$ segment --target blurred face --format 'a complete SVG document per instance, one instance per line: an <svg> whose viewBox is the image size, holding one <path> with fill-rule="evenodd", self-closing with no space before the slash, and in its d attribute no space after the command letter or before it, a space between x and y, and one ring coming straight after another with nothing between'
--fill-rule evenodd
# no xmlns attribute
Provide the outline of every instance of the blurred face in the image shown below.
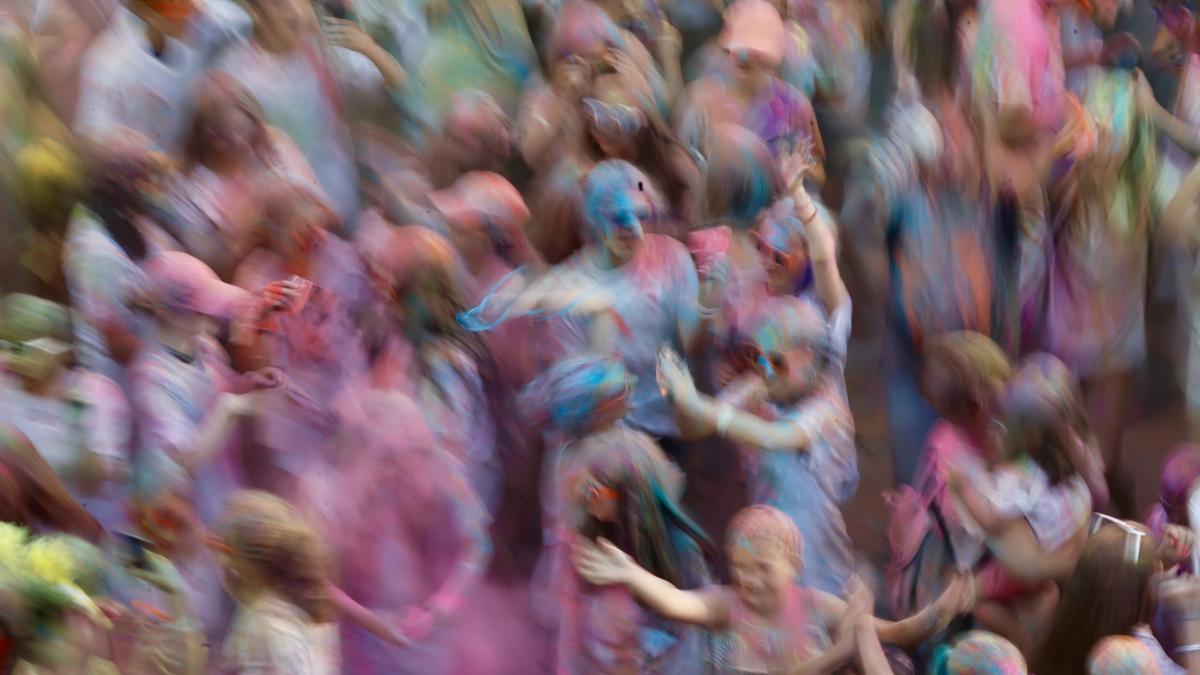
<svg viewBox="0 0 1200 675"><path fill-rule="evenodd" d="M789 587L793 584L800 569L798 560L781 552L760 552L753 547L735 546L728 551L732 581L739 598L750 610L764 617L773 616L779 609Z"/></svg>
<svg viewBox="0 0 1200 675"><path fill-rule="evenodd" d="M724 52L731 66L731 70L738 85L747 91L756 91L770 81L772 69L767 53L748 47L737 47L733 48L725 47Z"/></svg>
<svg viewBox="0 0 1200 675"><path fill-rule="evenodd" d="M298 0L257 0L247 5L255 24L256 30L272 39L287 43L296 40L304 33L308 20L311 16L311 10L308 5Z"/></svg>
<svg viewBox="0 0 1200 675"><path fill-rule="evenodd" d="M212 152L219 157L240 159L250 156L253 151L253 144L258 128L258 122L247 110L232 99L225 99L220 106L215 106L209 111L211 116L206 129L207 141Z"/></svg>
<svg viewBox="0 0 1200 675"><path fill-rule="evenodd" d="M147 508L141 517L140 527L155 551L168 556L192 543L201 528L194 512L185 499L173 496L162 499L157 503Z"/></svg>
<svg viewBox="0 0 1200 675"><path fill-rule="evenodd" d="M508 120L502 116L495 116L494 111L480 110L471 113L460 112L448 123L444 132L444 142L441 152L442 156L433 159L446 162L464 172L473 170L482 171L498 171L509 158L511 153L511 134Z"/></svg>
<svg viewBox="0 0 1200 675"><path fill-rule="evenodd" d="M595 476L588 474L581 482L581 498L586 512L598 521L610 523L616 522L619 514L619 493L612 488L605 485Z"/></svg>
<svg viewBox="0 0 1200 675"><path fill-rule="evenodd" d="M1187 62L1187 51L1184 46L1168 28L1162 27L1158 31L1151 49L1155 60L1160 66L1181 74Z"/></svg>
<svg viewBox="0 0 1200 675"><path fill-rule="evenodd" d="M780 402L791 402L810 394L815 390L819 382L819 362L815 351L808 347L800 347L787 350L764 350L760 347L750 347L754 351L753 358L756 369L765 380L768 397L772 400Z"/></svg>
<svg viewBox="0 0 1200 675"><path fill-rule="evenodd" d="M625 264L635 256L644 236L642 223L649 220L653 214L653 206L650 193L644 190L626 189L615 201L614 208L599 215L602 219L600 225L603 245L613 265L617 266Z"/></svg>
<svg viewBox="0 0 1200 675"><path fill-rule="evenodd" d="M337 219L335 214L323 204L303 193L296 192L296 201L280 216L283 222L277 224L270 234L271 248L288 262L300 262L308 260L317 250L329 230L337 228Z"/></svg>
<svg viewBox="0 0 1200 675"><path fill-rule="evenodd" d="M756 229L754 238L757 252L767 276L768 289L774 295L789 295L796 280L808 265L807 245L778 225L768 219L764 219Z"/></svg>

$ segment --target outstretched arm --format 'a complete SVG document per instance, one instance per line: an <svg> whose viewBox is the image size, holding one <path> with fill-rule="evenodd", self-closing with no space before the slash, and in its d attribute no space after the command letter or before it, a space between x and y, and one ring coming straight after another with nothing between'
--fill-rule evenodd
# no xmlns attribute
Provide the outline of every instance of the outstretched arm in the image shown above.
<svg viewBox="0 0 1200 675"><path fill-rule="evenodd" d="M889 621L873 617L872 623L880 641L908 649L916 647L945 629L953 619L969 610L974 600L973 585L968 576L958 576L946 589L939 598L916 614L900 621ZM847 612L846 602L830 594L818 593L817 598L819 610L826 625L835 625L843 620Z"/></svg>
<svg viewBox="0 0 1200 675"><path fill-rule="evenodd" d="M811 425L802 425L790 420L768 421L754 414L737 408L732 404L699 393L678 356L668 352L662 352L659 359L658 378L665 395L674 403L683 433L689 437L701 437L716 433L741 444L769 451L806 452L813 442L809 432ZM830 406L829 421L835 422L841 412Z"/></svg>
<svg viewBox="0 0 1200 675"><path fill-rule="evenodd" d="M596 542L582 541L577 543L573 557L576 570L583 579L595 585L621 584L628 588L639 601L664 618L683 623L702 626L715 630L726 626L729 612L727 604L720 594L680 590L669 582L655 576L642 568L629 556L607 540L601 539Z"/></svg>
<svg viewBox="0 0 1200 675"><path fill-rule="evenodd" d="M1027 582L1038 582L1070 577L1086 542L1086 527L1080 527L1070 541L1052 552L1047 552L1037 540L1036 536L1026 520L1018 519L1009 523L997 534L989 536L987 543L990 550L997 560L1012 576Z"/></svg>

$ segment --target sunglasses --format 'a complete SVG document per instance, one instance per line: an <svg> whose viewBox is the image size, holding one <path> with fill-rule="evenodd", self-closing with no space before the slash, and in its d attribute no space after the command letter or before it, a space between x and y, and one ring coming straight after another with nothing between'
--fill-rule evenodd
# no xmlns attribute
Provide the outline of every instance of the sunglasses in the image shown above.
<svg viewBox="0 0 1200 675"><path fill-rule="evenodd" d="M775 247L768 242L759 235L755 235L755 247L760 256L769 267L786 267L794 256L790 253Z"/></svg>
<svg viewBox="0 0 1200 675"><path fill-rule="evenodd" d="M1136 563L1140 557L1142 542L1147 533L1139 528L1134 527L1123 521L1101 513L1094 513L1088 536L1093 536L1103 525L1113 525L1121 529L1126 534L1125 549L1125 556L1128 561Z"/></svg>
<svg viewBox="0 0 1200 675"><path fill-rule="evenodd" d="M739 356L744 364L754 367L768 379L781 375L785 375L788 371L788 363L784 354L780 352L764 352L761 347L751 342L746 342L739 348Z"/></svg>
<svg viewBox="0 0 1200 675"><path fill-rule="evenodd" d="M616 502L619 498L619 494L616 490L593 479L582 486L582 493L585 498L592 503L605 502Z"/></svg>

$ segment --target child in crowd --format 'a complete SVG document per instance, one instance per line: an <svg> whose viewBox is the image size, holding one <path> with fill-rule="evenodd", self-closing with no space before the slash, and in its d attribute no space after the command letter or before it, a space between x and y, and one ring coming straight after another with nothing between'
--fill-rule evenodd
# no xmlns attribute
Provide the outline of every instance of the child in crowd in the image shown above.
<svg viewBox="0 0 1200 675"><path fill-rule="evenodd" d="M248 675L254 673L288 673L296 675L332 675L340 671L341 664L334 604L328 592L329 556L315 530L304 523L289 504L266 493L245 491L231 495L221 530L221 538L227 550L224 556L225 586L239 605L223 649L227 672Z"/></svg>
<svg viewBox="0 0 1200 675"><path fill-rule="evenodd" d="M1005 432L998 462L991 463L990 473L967 485L950 465L949 486L968 518L964 523L971 529L978 527L989 537L1001 534L1010 526L1026 521L1036 537L1039 548L1028 552L1028 558L1043 558L1062 549L1082 550L1092 499L1086 483L1075 463L1077 436L1072 425L1072 408L1060 405L1070 400L1054 390L1054 381L1047 377L1055 372L1056 360L1038 359L1021 367L999 397L998 420ZM996 559L986 565L980 579L986 601L977 608L976 616L987 626L1029 650L1040 625L1044 625L1056 594L1051 581L1034 585L1010 547L992 551ZM1069 551L1062 553L1072 559Z"/></svg>
<svg viewBox="0 0 1200 675"><path fill-rule="evenodd" d="M828 593L793 583L801 575L803 542L798 529L786 514L769 506L757 505L741 511L730 525L727 545L734 585L686 592L642 569L630 556L605 539L580 541L574 558L581 577L596 585L622 584L628 587L643 605L675 621L703 626L717 633L713 665L719 672L780 672L823 673L837 670L853 657L853 640L832 640L848 611L848 603ZM937 633L971 605L969 583L961 577L952 582L938 600L915 615L899 622L873 621L881 641L911 647ZM860 602L852 597L849 604Z"/></svg>
<svg viewBox="0 0 1200 675"><path fill-rule="evenodd" d="M716 435L730 439L745 449L745 462L750 467L752 499L772 505L789 514L809 543L801 583L829 593L840 593L851 575L853 565L850 542L838 506L853 494L858 478L852 419L846 399L843 369L849 329L849 301L840 302L829 320L811 302L790 296L773 298L760 304L743 346L757 371L733 383L717 399L700 394L682 363L667 351L659 359L660 384L677 409L682 427L694 436Z"/></svg>

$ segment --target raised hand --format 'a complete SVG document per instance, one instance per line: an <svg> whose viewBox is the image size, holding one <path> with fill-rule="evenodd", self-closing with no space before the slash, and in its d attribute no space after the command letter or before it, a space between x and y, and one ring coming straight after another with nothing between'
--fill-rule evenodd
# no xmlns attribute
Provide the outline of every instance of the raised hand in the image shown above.
<svg viewBox="0 0 1200 675"><path fill-rule="evenodd" d="M691 376L681 358L675 351L669 348L663 348L658 354L657 381L663 395L668 398L685 400L697 395L696 388Z"/></svg>

